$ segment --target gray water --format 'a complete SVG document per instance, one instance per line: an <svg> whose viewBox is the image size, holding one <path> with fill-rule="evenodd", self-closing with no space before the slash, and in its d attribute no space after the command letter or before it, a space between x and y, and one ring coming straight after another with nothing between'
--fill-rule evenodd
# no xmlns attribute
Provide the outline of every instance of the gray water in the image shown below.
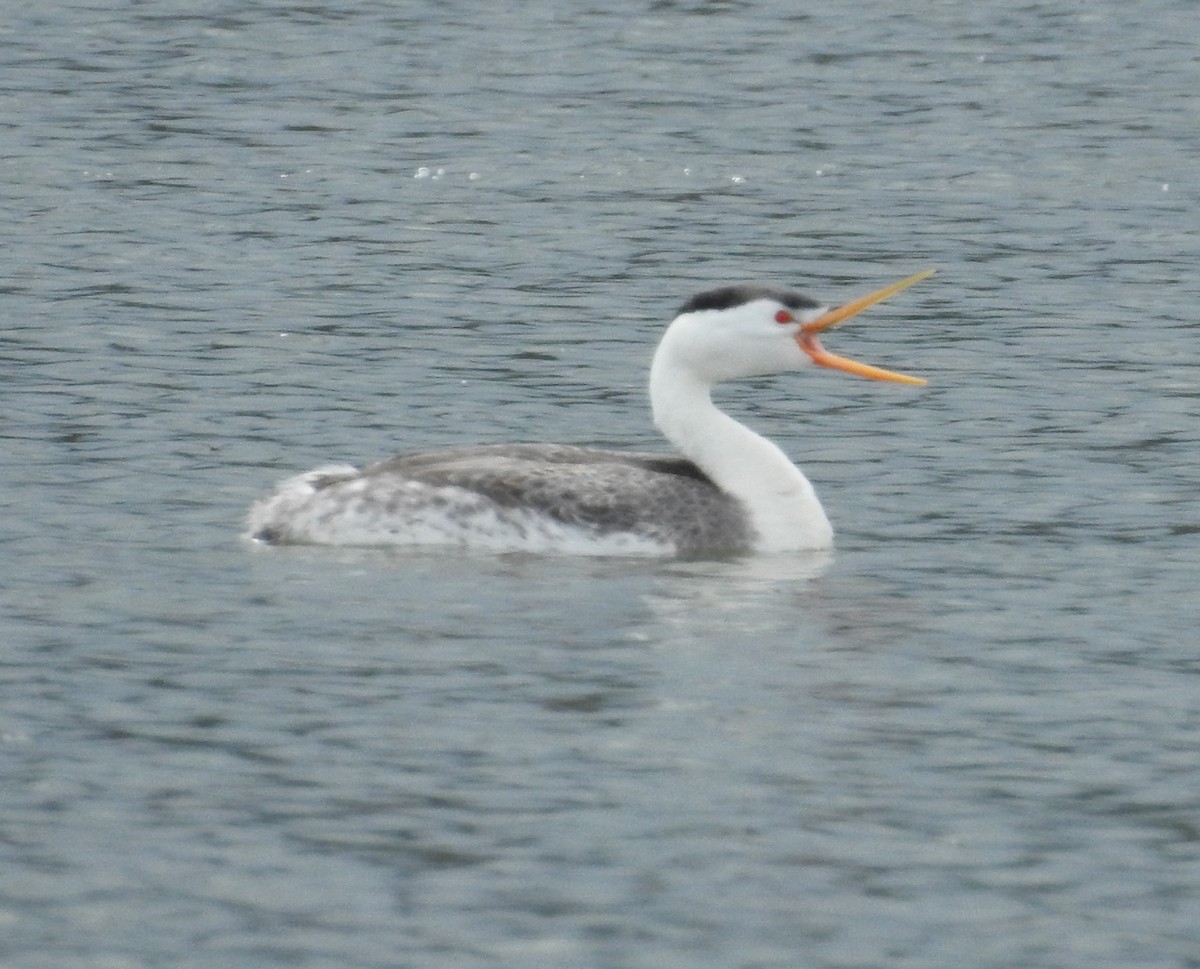
<svg viewBox="0 0 1200 969"><path fill-rule="evenodd" d="M1200 966L1200 644L1197 590L1200 247L1200 63L1191 1L989 2L492 4L165 2L11 5L0 34L2 163L3 616L0 620L0 966L4 969L187 969L212 966L617 969L840 967L1159 969ZM677 305L698 288L752 278L792 286L834 303L930 265L940 273L828 337L831 350L930 378L924 390L809 372L726 387L724 403L794 456L815 482L839 535L832 555L675 562L252 548L239 537L246 506L280 477L330 461L365 461L417 446L528 439L658 448L642 391L652 344Z"/></svg>

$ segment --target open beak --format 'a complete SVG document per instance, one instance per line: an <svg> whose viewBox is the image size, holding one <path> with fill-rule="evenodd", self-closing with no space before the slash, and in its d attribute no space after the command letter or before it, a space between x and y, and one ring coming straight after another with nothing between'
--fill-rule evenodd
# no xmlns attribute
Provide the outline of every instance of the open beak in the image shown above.
<svg viewBox="0 0 1200 969"><path fill-rule="evenodd" d="M869 307L932 275L936 270L930 269L918 273L829 311L814 321L803 325L797 339L798 344L809 356L815 364L872 379L919 385L926 385L926 380L918 377L901 374L865 364L829 353L822 347L817 339L818 334L839 324Z"/></svg>

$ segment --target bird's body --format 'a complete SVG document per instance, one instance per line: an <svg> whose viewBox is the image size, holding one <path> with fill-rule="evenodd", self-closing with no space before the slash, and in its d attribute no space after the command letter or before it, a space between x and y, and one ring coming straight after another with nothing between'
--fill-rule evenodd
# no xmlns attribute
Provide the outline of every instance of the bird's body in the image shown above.
<svg viewBox="0 0 1200 969"><path fill-rule="evenodd" d="M751 547L749 520L740 504L722 492L689 460L664 455L545 444L518 444L454 448L404 454L365 468L331 466L291 479L256 508L251 526L256 538L273 542L312 542L343 545L459 546L497 551L526 551L604 554L695 554L714 549L741 550Z"/></svg>
<svg viewBox="0 0 1200 969"><path fill-rule="evenodd" d="M688 555L817 549L831 545L833 531L809 481L777 446L719 410L711 401L711 387L719 381L800 368L811 362L880 379L917 381L830 355L817 343L815 334L928 274L924 272L832 312L800 293L765 287L729 287L700 294L683 306L661 339L651 367L650 394L655 423L683 457L551 444L488 445L413 452L363 467L329 466L289 479L250 510L250 536L269 543L479 548L488 550L614 554Z"/></svg>

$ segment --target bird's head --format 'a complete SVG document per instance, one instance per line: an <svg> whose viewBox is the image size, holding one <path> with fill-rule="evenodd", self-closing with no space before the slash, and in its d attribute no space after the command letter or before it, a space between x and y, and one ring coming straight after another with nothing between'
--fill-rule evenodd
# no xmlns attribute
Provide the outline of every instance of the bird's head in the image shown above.
<svg viewBox="0 0 1200 969"><path fill-rule="evenodd" d="M661 351L707 383L798 369L810 363L872 379L923 385L925 380L875 367L829 353L819 342L818 335L933 273L928 269L833 309L801 294L768 286L742 285L709 290L693 297L682 306L663 339Z"/></svg>

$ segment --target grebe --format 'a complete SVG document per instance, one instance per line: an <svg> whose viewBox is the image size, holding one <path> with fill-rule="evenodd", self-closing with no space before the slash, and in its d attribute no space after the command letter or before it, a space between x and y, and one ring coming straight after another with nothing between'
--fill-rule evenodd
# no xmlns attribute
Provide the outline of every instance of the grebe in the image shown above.
<svg viewBox="0 0 1200 969"><path fill-rule="evenodd" d="M510 551L677 555L796 551L830 547L833 530L810 482L777 446L719 410L711 400L711 386L723 381L798 369L812 364L878 380L924 385L926 381L833 355L821 346L817 335L933 273L928 269L834 309L793 291L760 285L727 286L698 294L684 304L666 330L652 359L649 389L654 422L682 456L549 444L466 446L406 453L362 468L334 464L289 479L251 508L248 535L259 542L366 546L455 547Z"/></svg>

